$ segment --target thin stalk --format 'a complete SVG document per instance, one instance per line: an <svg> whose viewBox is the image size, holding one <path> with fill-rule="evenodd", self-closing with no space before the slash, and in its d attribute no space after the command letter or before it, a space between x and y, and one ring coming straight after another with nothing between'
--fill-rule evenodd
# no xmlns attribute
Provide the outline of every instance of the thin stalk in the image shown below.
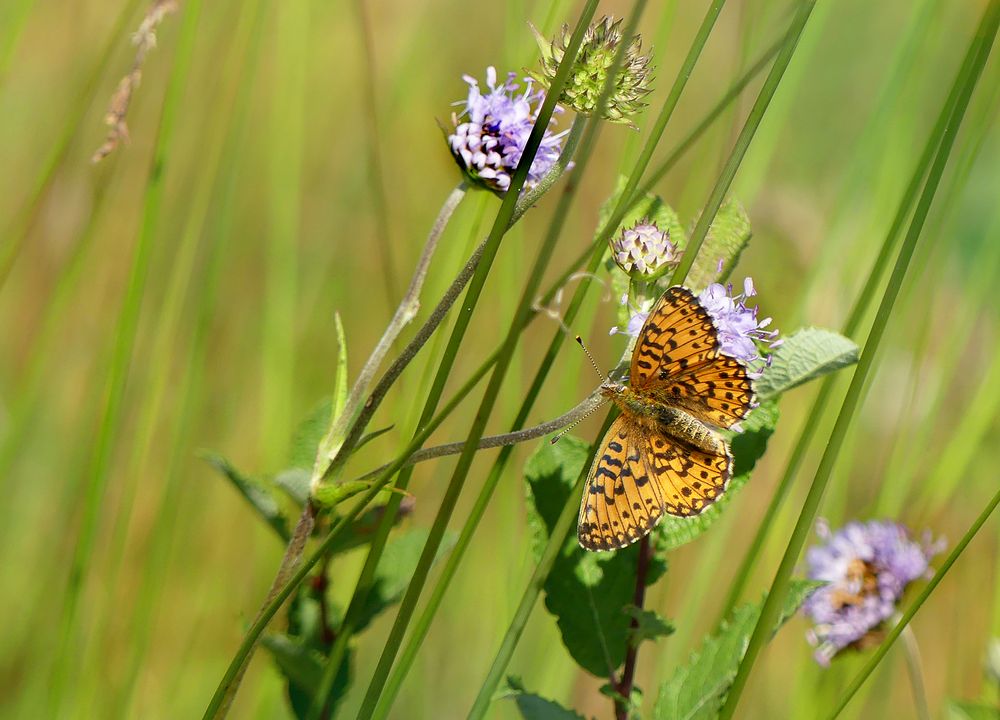
<svg viewBox="0 0 1000 720"><path fill-rule="evenodd" d="M142 382L140 392L145 395L137 403L139 407L134 425L136 429L125 477L132 480L122 491L122 497L114 513L116 518L108 545L111 557L106 578L108 587L117 588L128 544L128 535L133 516L135 498L142 478L147 482L152 482L150 457L159 424L165 415L164 406L170 398L176 398L177 386L171 383L171 369L180 349L184 347L181 325L183 308L190 293L199 299L206 286L198 282L197 259L202 246L208 242L204 236L214 188L218 183L225 151L229 149L225 140L233 130L233 114L223 112L227 98L219 97L213 127L205 131L206 148L190 202L184 229L179 236L163 303L155 322L156 331L149 357L149 372ZM238 20L233 31L235 51L228 54L219 77L239 77L254 21L252 13L258 3L251 3ZM115 618L121 617L121 603L112 598L91 635L106 642L111 641L106 630ZM99 667L94 653L108 650L94 643L84 663L84 667ZM192 300L192 305L198 307L200 303Z"/></svg>
<svg viewBox="0 0 1000 720"><path fill-rule="evenodd" d="M759 618L720 716L724 720L733 717L750 672L779 617L796 562L811 530L836 459L858 407L860 398L919 237L940 181L974 87L989 54L1000 16L1000 0L994 0L985 12L956 80L952 95L955 99L944 134L891 275L856 370L797 522L764 604ZM948 113L951 100L945 102L942 112ZM922 176L923 167L915 171Z"/></svg>
<svg viewBox="0 0 1000 720"><path fill-rule="evenodd" d="M584 475L563 512L548 545L501 644L500 649L481 688L469 717L479 718L483 715L518 642L531 611L549 571L558 546L576 515L576 499L582 490ZM690 62L686 62L677 81L682 86L693 68L693 58L697 58L722 5L713 4L689 54ZM759 96L754 108L760 111L750 115L734 150L741 158L763 116ZM675 274L674 281L683 280L701 242L688 244L682 264L686 267L683 273ZM657 133L662 133L676 100L669 98L656 128ZM647 144L640 156L637 166L645 169L654 148ZM631 179L623 194L623 200L630 198L636 187L641 169ZM777 82L766 82L761 90L761 95L772 96L777 86ZM615 212L601 235L616 227L622 216ZM718 208L717 204L714 210L707 206L702 218L709 226ZM555 355L551 352L546 357L539 377L543 377ZM732 178L724 173L717 183L717 188L730 183ZM798 34L786 36L785 43L794 45ZM568 312L573 312L580 306L575 296ZM735 174L735 167L729 168L727 163L727 170ZM561 340L561 333L552 344Z"/></svg>
<svg viewBox="0 0 1000 720"><path fill-rule="evenodd" d="M629 641L620 681L615 684L615 688L621 699L614 699L614 709L616 720L629 720L630 710L638 652L639 640L632 637ZM637 558L635 591L633 597L633 605L637 608L642 609L644 604L648 570L652 555L652 550L648 534L641 539ZM639 628L638 618L633 616L630 626L632 633Z"/></svg>
<svg viewBox="0 0 1000 720"><path fill-rule="evenodd" d="M587 460L582 467L576 483L569 494L569 500L554 525L547 543L512 618L510 626L502 641L501 645L467 717L470 720L480 720L485 714L494 695L520 637L557 557L565 546L568 535L577 517L577 500L583 491L591 463L598 447L599 440L610 426L617 413L613 408L606 418L596 440L589 448Z"/></svg>
<svg viewBox="0 0 1000 720"><path fill-rule="evenodd" d="M509 332L499 352L496 369L483 399L477 418L483 418L463 447L463 456L471 463L472 444L482 432L503 378L504 364L508 363L520 334L534 314L535 295L566 220L594 148L601 127L599 119L614 89L614 81L624 60L624 56L645 6L645 0L637 0L629 16L629 21L623 32L623 38L610 69L592 121L588 125L576 158L576 163L551 219L530 278L526 285ZM388 714L409 671L451 581L468 548L476 528L492 497L512 449L509 445L503 449L494 464L464 524L457 543L449 555L441 574L401 656L387 679L376 700L373 717L384 718ZM530 392L522 403L510 433L515 436L525 423L536 396ZM468 464L461 476L457 471L453 477L463 483Z"/></svg>
<svg viewBox="0 0 1000 720"><path fill-rule="evenodd" d="M82 521L74 545L61 620L61 636L51 699L55 707L60 707L76 654L74 646L79 602L96 537L110 470L112 450L123 419L124 397L138 326L140 312L162 200L165 170L170 154L175 125L189 70L202 0L190 0L183 8L184 18L178 41L174 66L161 110L160 124L145 191L143 215L126 288L116 325L115 342L108 377L106 392L93 453L83 475L87 479Z"/></svg>
<svg viewBox="0 0 1000 720"><path fill-rule="evenodd" d="M932 720L926 693L923 669L919 647L916 637L911 627L906 626L902 633L906 662L911 686L913 702L917 712L918 720Z"/></svg>
<svg viewBox="0 0 1000 720"><path fill-rule="evenodd" d="M839 379L839 375L831 375L824 379L789 458L782 476L732 583L720 617L726 617L739 601L756 564L761 557L766 540L776 523L777 514L789 492L797 472L824 417L827 405ZM930 134L916 166L917 170L912 176L899 204L897 211L861 290L851 309L842 331L845 336L854 337L868 313L906 221L916 200L928 168L932 161L946 127L954 98L950 97Z"/></svg>
<svg viewBox="0 0 1000 720"><path fill-rule="evenodd" d="M393 260L394 254L389 223L389 205L386 194L379 135L380 127L377 98L374 91L377 86L375 63L376 55L370 20L368 16L368 4L363 0L355 0L359 29L359 34L363 48L363 71L364 107L367 117L369 168L368 166L369 188L372 196L376 239L378 243L382 275L388 307L394 306L398 295L397 274Z"/></svg>
<svg viewBox="0 0 1000 720"><path fill-rule="evenodd" d="M82 120L89 107L89 103L109 66L115 50L124 36L130 20L141 0L129 0L116 19L111 32L92 73L77 94L60 132L43 162L39 173L32 183L27 207L15 217L12 225L0 237L0 290L2 288L16 260L26 236L40 209L46 193L55 176L55 171L64 161L76 132L85 125Z"/></svg>
<svg viewBox="0 0 1000 720"><path fill-rule="evenodd" d="M854 677L828 717L832 720L838 717L875 669L921 607L937 587L968 545L1000 503L1000 490L992 498L955 547L933 577L921 591L872 654L859 672ZM999 4L994 2L990 8Z"/></svg>
<svg viewBox="0 0 1000 720"><path fill-rule="evenodd" d="M243 149L246 145L247 129L256 72L260 65L265 12L263 0L257 0L243 6L241 22L245 16L250 27L250 38L228 129L226 133L220 167L228 169L220 184L209 233L211 237L201 278L203 292L186 358L182 363L184 370L177 384L179 414L169 442L171 449L163 477L163 495L150 531L151 545L147 551L140 591L128 623L132 639L128 674L120 694L121 701L114 705L123 716L129 716L140 671L144 668L152 631L152 619L163 600L164 568L168 566L174 532L180 512L180 494L184 487L180 475L185 440L194 414L206 364L205 360L212 330L220 279L235 217L237 180L241 177Z"/></svg>
<svg viewBox="0 0 1000 720"><path fill-rule="evenodd" d="M815 4L815 0L806 0L801 5L785 37L784 43L778 54L724 166L703 209L680 262L671 276L671 285L681 283L687 275L733 180L769 106L794 53L802 32Z"/></svg>
<svg viewBox="0 0 1000 720"><path fill-rule="evenodd" d="M309 8L307 3L279 2L273 5L275 77L274 98L270 106L268 156L267 231L264 244L265 270L260 332L261 336L259 443L265 464L274 464L284 451L287 429L292 426L292 414L296 351L295 333L299 301L299 244L301 216L303 159L306 145L305 139L307 47L309 34Z"/></svg>
<svg viewBox="0 0 1000 720"><path fill-rule="evenodd" d="M494 222L480 261L469 284L462 313L457 319L426 403L422 419L430 419L440 397L475 307L502 239L508 228L518 197L577 53L587 26L596 9L597 0L588 0L559 67L537 117L518 166ZM261 632L280 606L345 528L403 465L405 459L422 445L427 435L419 429L402 456L372 487L352 509L340 518L316 552L294 572L283 586L261 610L237 651L206 710L205 718L214 718L222 710L231 685L238 677L245 662L249 657ZM385 517L390 516L390 507L386 508Z"/></svg>

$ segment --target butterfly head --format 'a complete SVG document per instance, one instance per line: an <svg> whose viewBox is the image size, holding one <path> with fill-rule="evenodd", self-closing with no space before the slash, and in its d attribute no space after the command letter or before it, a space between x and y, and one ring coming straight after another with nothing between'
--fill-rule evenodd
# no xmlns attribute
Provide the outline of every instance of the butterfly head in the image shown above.
<svg viewBox="0 0 1000 720"><path fill-rule="evenodd" d="M607 380L601 386L601 392L603 396L612 399L619 398L625 395L629 388L623 383Z"/></svg>

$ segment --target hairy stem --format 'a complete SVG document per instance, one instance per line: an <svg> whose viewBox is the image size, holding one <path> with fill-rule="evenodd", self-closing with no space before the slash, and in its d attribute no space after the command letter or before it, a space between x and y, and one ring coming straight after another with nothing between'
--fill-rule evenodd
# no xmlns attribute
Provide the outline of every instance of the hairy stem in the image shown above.
<svg viewBox="0 0 1000 720"><path fill-rule="evenodd" d="M637 659L639 640L633 636L629 641L621 677L615 685L615 689L621 697L615 700L614 705L616 720L628 720L629 716ZM652 556L652 549L648 534L640 540L636 571L636 582L632 605L641 610L643 607L647 581L648 570ZM633 632L639 628L639 620L634 616L629 626Z"/></svg>

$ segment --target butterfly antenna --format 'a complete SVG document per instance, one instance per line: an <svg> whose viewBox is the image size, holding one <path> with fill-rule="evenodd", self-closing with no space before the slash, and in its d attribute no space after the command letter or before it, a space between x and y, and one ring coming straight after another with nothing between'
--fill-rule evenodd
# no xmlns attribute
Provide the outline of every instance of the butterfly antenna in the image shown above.
<svg viewBox="0 0 1000 720"><path fill-rule="evenodd" d="M576 335L575 338L576 342L580 345L590 361L592 365L605 384L609 381L602 371L587 347L584 343L580 335Z"/></svg>
<svg viewBox="0 0 1000 720"><path fill-rule="evenodd" d="M589 410L560 431L558 434L551 438L550 444L555 444L566 434L594 412L604 405L604 401Z"/></svg>

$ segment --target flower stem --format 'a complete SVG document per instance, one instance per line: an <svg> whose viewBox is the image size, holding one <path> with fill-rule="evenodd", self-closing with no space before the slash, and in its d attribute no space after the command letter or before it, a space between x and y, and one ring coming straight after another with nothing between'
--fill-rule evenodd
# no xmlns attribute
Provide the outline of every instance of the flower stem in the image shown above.
<svg viewBox="0 0 1000 720"><path fill-rule="evenodd" d="M636 666L639 642L636 638L630 637L620 680L616 683L615 688L621 699L616 699L614 704L616 720L628 720ZM652 549L648 534L641 539L637 558L636 577L636 582L633 600L633 605L639 609L643 609L648 571L652 555ZM639 627L638 617L633 617L630 627L633 632Z"/></svg>
<svg viewBox="0 0 1000 720"><path fill-rule="evenodd" d="M373 715L420 596L477 450L476 446L484 431L509 366L523 326L530 315L533 302L553 253L557 236L549 236L540 247L479 407L418 561L358 713L358 718L368 718ZM450 358L455 354L492 262L500 239L508 229L516 206L511 206L508 214L501 209L491 235L497 238L484 254L484 259L470 284L465 303L466 312L460 315L437 376L422 420L429 419L435 410L434 387L440 392L451 368ZM532 136L540 138L575 60L589 22L596 10L596 0L587 4L583 10L532 131ZM519 163L515 180L520 176L521 182L513 183L504 202L517 197L534 150L530 141ZM570 133L575 145L586 124L585 118L577 116Z"/></svg>
<svg viewBox="0 0 1000 720"><path fill-rule="evenodd" d="M942 111L951 114L935 158L883 296L875 319L834 427L787 547L763 606L757 623L720 716L724 720L733 717L750 672L780 614L794 568L817 514L836 459L858 407L868 377L914 250L942 176L959 127L973 90L990 51L1000 15L1000 0L993 0L986 12ZM925 168L919 166L914 172L922 176Z"/></svg>

